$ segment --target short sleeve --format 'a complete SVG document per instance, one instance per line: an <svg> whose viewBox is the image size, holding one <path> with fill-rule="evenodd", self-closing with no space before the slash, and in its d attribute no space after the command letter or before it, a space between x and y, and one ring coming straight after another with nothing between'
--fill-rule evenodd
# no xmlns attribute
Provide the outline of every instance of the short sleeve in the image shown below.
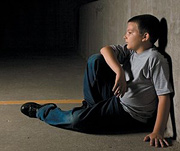
<svg viewBox="0 0 180 151"><path fill-rule="evenodd" d="M125 60L125 59L129 57L131 53L131 51L127 49L126 45L121 46L123 45L110 45L110 46L114 51L117 58L121 65L122 64L123 64Z"/></svg>
<svg viewBox="0 0 180 151"><path fill-rule="evenodd" d="M164 58L154 61L156 62L153 68L152 69L152 77L154 85L157 95L161 95L166 94L173 92L172 86L170 82L170 78L169 65L166 59Z"/></svg>

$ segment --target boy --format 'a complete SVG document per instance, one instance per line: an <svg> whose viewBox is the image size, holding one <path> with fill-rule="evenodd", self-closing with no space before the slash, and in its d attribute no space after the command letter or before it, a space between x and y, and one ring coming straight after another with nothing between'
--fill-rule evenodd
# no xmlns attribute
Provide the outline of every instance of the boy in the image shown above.
<svg viewBox="0 0 180 151"><path fill-rule="evenodd" d="M128 21L127 31L124 37L126 43L124 46L116 45L107 46L101 49L100 54L96 54L90 57L88 61L84 79L84 99L82 107L78 107L68 111L63 111L54 104L49 104L41 105L30 102L22 105L21 112L28 116L37 118L51 125L63 128L84 132L93 133L102 131L115 130L122 132L129 130L137 130L145 127L149 128L153 131L144 138L144 142L150 140L150 145L158 147L169 146L168 142L163 137L167 122L169 113L170 103L169 93L172 93L172 88L169 82L169 68L166 59L159 53L154 45L158 38L159 34L159 20L155 17L151 15L140 15L132 18Z"/></svg>

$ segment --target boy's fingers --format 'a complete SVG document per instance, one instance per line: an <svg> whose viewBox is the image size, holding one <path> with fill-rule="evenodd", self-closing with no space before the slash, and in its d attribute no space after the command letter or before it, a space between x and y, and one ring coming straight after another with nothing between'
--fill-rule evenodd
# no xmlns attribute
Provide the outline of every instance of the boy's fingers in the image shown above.
<svg viewBox="0 0 180 151"><path fill-rule="evenodd" d="M149 136L145 136L143 140L144 142L145 140L145 142L149 140Z"/></svg>
<svg viewBox="0 0 180 151"><path fill-rule="evenodd" d="M155 139L155 147L158 147L159 145L158 139L156 137Z"/></svg>
<svg viewBox="0 0 180 151"><path fill-rule="evenodd" d="M115 95L120 94L121 91L120 86L118 86L115 91L114 94Z"/></svg>
<svg viewBox="0 0 180 151"><path fill-rule="evenodd" d="M145 138L144 136L144 141L149 141L150 139L149 135L148 137L147 135Z"/></svg>
<svg viewBox="0 0 180 151"><path fill-rule="evenodd" d="M117 83L115 83L112 90L114 92L114 96L115 94L118 98L119 96L123 97L123 96L127 90L127 87L121 84Z"/></svg>
<svg viewBox="0 0 180 151"><path fill-rule="evenodd" d="M125 91L122 91L121 95L121 99L124 95L125 93Z"/></svg>
<svg viewBox="0 0 180 151"><path fill-rule="evenodd" d="M115 89L116 91L117 83L115 83L112 90L114 93Z"/></svg>
<svg viewBox="0 0 180 151"><path fill-rule="evenodd" d="M117 94L116 97L119 98L120 94Z"/></svg>
<svg viewBox="0 0 180 151"><path fill-rule="evenodd" d="M162 140L160 139L159 141L161 145L162 149L164 146L164 144Z"/></svg>
<svg viewBox="0 0 180 151"><path fill-rule="evenodd" d="M119 86L114 93L114 96L115 94L118 98L120 95L122 98L125 93L126 92L124 87L121 87Z"/></svg>
<svg viewBox="0 0 180 151"><path fill-rule="evenodd" d="M150 139L150 146L153 146L154 144L154 139Z"/></svg>
<svg viewBox="0 0 180 151"><path fill-rule="evenodd" d="M167 139L163 139L164 143L168 146L169 146L169 143L165 140Z"/></svg>
<svg viewBox="0 0 180 151"><path fill-rule="evenodd" d="M122 92L121 97L123 97L127 90L127 87L125 86Z"/></svg>

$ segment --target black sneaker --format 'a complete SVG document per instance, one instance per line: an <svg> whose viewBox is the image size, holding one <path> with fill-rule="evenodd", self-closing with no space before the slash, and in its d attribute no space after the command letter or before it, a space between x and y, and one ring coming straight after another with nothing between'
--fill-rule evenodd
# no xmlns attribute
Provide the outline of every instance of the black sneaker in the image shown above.
<svg viewBox="0 0 180 151"><path fill-rule="evenodd" d="M32 102L28 102L28 103L23 104L20 109L22 113L29 117L34 118L36 118L36 114L38 110L38 109L42 107L42 105Z"/></svg>

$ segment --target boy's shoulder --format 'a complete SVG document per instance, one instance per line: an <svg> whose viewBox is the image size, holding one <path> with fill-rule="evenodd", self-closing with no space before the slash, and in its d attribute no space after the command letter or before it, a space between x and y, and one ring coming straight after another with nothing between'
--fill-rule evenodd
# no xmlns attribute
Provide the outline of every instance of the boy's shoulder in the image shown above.
<svg viewBox="0 0 180 151"><path fill-rule="evenodd" d="M149 57L153 59L159 59L160 56L161 58L161 54L159 53L157 48L155 47L154 47L150 49L149 52Z"/></svg>
<svg viewBox="0 0 180 151"><path fill-rule="evenodd" d="M150 49L149 54L149 59L152 63L159 64L157 63L162 63L166 62L167 64L167 59L159 52L157 47L154 47Z"/></svg>

